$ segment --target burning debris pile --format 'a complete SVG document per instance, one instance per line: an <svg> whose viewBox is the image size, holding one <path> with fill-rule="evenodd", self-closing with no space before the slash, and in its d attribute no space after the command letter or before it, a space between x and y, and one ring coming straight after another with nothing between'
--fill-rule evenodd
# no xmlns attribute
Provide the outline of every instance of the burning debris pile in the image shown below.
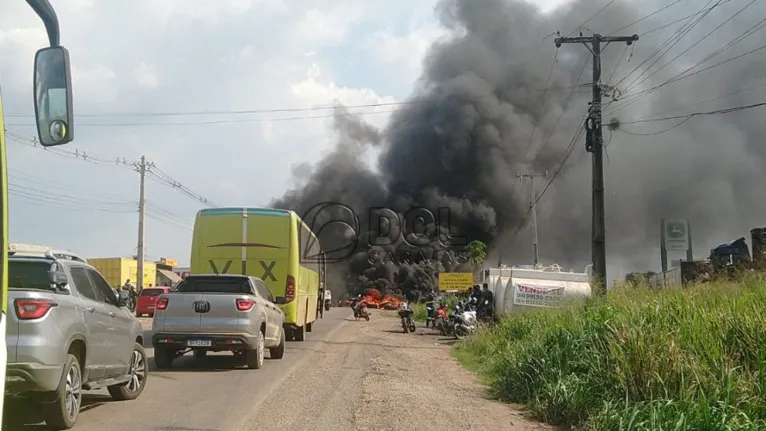
<svg viewBox="0 0 766 431"><path fill-rule="evenodd" d="M364 302L368 307L389 310L396 310L406 299L400 295L388 293L383 293L376 289L367 289L358 302Z"/></svg>
<svg viewBox="0 0 766 431"><path fill-rule="evenodd" d="M576 0L545 14L532 4L511 0L442 0L436 12L450 36L434 43L423 62L423 70L410 99L395 111L382 131L338 106L334 120L335 148L312 166L302 165L297 186L270 205L297 211L315 231L328 255L330 286L339 297L344 287L353 295L369 289L405 295L434 288L438 271L469 271L461 246L472 240L485 241L491 254L502 248L509 262L530 262L532 249L526 245L525 230L516 235L528 209L529 185L515 179L517 173L555 171L558 177L539 204L539 242L543 260L577 268L590 262L590 156L579 147L567 157L569 142L582 142L573 135L587 110L591 92L586 86L591 54L585 49L560 49L552 71L553 41L540 42L553 31L588 20L588 27L606 32L634 22L628 31L642 35L628 54L612 46L603 53L604 69L612 69L619 88L635 81L628 74L662 45L675 29L642 34L689 13L682 8L647 19L640 18L657 9L650 3L616 1L594 18L592 1ZM743 115L708 118L705 122L670 130L658 140L616 132L609 138L608 231L620 233L608 237L610 253L630 265L647 266L656 242L656 222L666 214L695 215L698 231L732 231L731 220L748 227L757 215L766 213L766 189L751 187L766 180L762 167L766 157L757 117ZM699 87L727 93L759 80L753 60L733 61L725 73L710 72L667 86L615 116L638 117L636 110L687 109ZM658 85L678 73L681 61L671 64L641 86ZM377 217L374 209L386 208L402 217L405 234L397 230L394 221ZM721 20L737 10L724 4L713 15ZM374 170L365 163L368 151L380 153ZM722 40L705 42L715 49L733 37L721 31ZM411 217L413 208L425 209L436 217ZM381 242L380 232L398 232ZM730 23L746 29L750 24L736 21ZM413 241L423 235L431 241ZM642 127L622 120L624 126Z"/></svg>

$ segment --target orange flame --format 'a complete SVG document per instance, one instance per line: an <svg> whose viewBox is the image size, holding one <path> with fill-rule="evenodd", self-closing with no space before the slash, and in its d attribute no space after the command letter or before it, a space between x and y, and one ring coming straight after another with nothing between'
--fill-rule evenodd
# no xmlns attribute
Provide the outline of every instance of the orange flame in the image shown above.
<svg viewBox="0 0 766 431"><path fill-rule="evenodd" d="M384 295L376 289L368 289L359 301L368 304L368 307L390 310L395 310L406 300L402 297L397 295Z"/></svg>

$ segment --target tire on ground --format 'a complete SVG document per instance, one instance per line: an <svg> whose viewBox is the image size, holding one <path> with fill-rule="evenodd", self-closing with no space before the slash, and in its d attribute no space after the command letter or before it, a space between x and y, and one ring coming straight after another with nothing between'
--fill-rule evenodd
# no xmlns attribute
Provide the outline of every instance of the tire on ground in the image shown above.
<svg viewBox="0 0 766 431"><path fill-rule="evenodd" d="M279 345L275 347L269 349L270 357L272 359L282 359L285 351L286 337L284 329L281 333Z"/></svg>
<svg viewBox="0 0 766 431"><path fill-rule="evenodd" d="M138 387L135 389L131 390L129 384L130 382L123 384L110 386L106 388L114 400L121 401L137 399L138 397L143 391L145 387L148 374L147 357L144 348L140 343L136 342L130 358L131 364L131 380L134 376L134 366L138 367L138 372L143 371L143 376L139 377L139 373L135 376L139 378ZM134 353L137 352L140 358L137 364L134 360Z"/></svg>
<svg viewBox="0 0 766 431"><path fill-rule="evenodd" d="M245 363L249 369L262 369L264 362L264 344L263 335L260 331L256 335L256 339L254 349L250 349L245 352Z"/></svg>
<svg viewBox="0 0 766 431"><path fill-rule="evenodd" d="M172 367L172 363L175 355L175 352L167 348L155 347L154 354L154 360L156 365L158 369L168 369Z"/></svg>
<svg viewBox="0 0 766 431"><path fill-rule="evenodd" d="M66 357L64 369L59 386L55 391L56 401L42 404L42 413L48 427L58 430L65 430L70 429L75 426L82 400L82 377L80 364L76 356L68 352ZM80 398L77 402L77 410L71 416L68 412L68 404L66 396L67 390L67 380L70 370L74 370L77 380L75 390L80 394Z"/></svg>

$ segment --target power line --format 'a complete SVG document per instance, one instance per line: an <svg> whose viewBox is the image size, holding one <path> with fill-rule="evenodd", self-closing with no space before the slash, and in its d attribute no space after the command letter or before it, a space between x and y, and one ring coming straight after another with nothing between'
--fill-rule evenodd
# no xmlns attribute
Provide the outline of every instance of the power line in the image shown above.
<svg viewBox="0 0 766 431"><path fill-rule="evenodd" d="M610 0L602 7L589 18L583 22L583 23L578 26L567 35L571 36L577 29L582 29L587 24L600 14L606 9L613 4L617 0Z"/></svg>
<svg viewBox="0 0 766 431"><path fill-rule="evenodd" d="M677 55L672 59L637 83L635 82L625 89L625 92L629 92L633 88L637 87L642 83L654 76L666 67L698 45L721 28L735 18L741 13L758 0L749 0L751 1L704 36L699 39L686 49Z"/></svg>
<svg viewBox="0 0 766 431"><path fill-rule="evenodd" d="M649 18L662 12L668 9L674 5L685 0L676 0L671 3L665 6L654 12L644 16L630 23L625 25L622 27L607 34L609 36L622 31Z"/></svg>
<svg viewBox="0 0 766 431"><path fill-rule="evenodd" d="M766 87L766 82L762 82L762 83L741 89L728 93L711 98L691 103L680 107L651 114L637 119L640 120L649 119L656 116L666 114L680 110L686 108L703 104L709 102L721 99L739 94Z"/></svg>
<svg viewBox="0 0 766 431"><path fill-rule="evenodd" d="M549 133L547 137L539 149L532 164L533 166L539 157L550 142L563 116L574 93L574 89L569 95L553 127ZM578 83L584 73L588 63L589 63L589 59L586 59L580 72L575 82Z"/></svg>
<svg viewBox="0 0 766 431"><path fill-rule="evenodd" d="M583 135L585 130L584 122L581 122L565 151L564 157L540 194L538 194L534 202L535 204L539 202L563 169L569 159L573 153L577 142ZM528 218L533 210L531 205L528 210L512 234L512 239L514 239L525 225Z"/></svg>
<svg viewBox="0 0 766 431"><path fill-rule="evenodd" d="M636 68L614 85L618 85L621 83L629 76L640 69L644 64L656 56L657 56L652 63L648 66L637 76L633 80L627 87L628 89L632 88L637 81L645 74L674 47L679 43L681 39L685 36L709 14L713 10L711 9L701 14L697 19L688 22L678 30L667 40L651 53L647 59L636 67ZM715 5L719 5L722 0L721 0ZM710 0L709 4L714 0Z"/></svg>
<svg viewBox="0 0 766 431"><path fill-rule="evenodd" d="M633 120L633 121L620 122L619 126L626 124L635 124L657 122L681 119L683 120L666 131L679 126L690 119L697 116L721 115L736 112L748 110L766 106L766 102L762 102L758 103L733 107L701 112L695 112L687 115L671 116L662 118L646 119Z"/></svg>
<svg viewBox="0 0 766 431"><path fill-rule="evenodd" d="M547 90L543 94L543 96L537 117L536 121L534 123L533 129L531 133L528 140L525 152L528 154L531 146L534 135L537 130L539 123L541 120L545 104L547 100L547 94L548 94ZM554 56L549 72L546 83L546 90L550 83L551 79L556 65L559 51L557 47Z"/></svg>
<svg viewBox="0 0 766 431"><path fill-rule="evenodd" d="M622 101L628 100L629 101L604 115L611 115L635 103L643 96L650 94L667 85L683 80L701 73L723 65L735 60L739 59L757 52L766 49L766 43L744 53L696 71L682 76L677 76L660 84L654 86L645 90L635 93L628 98Z"/></svg>
<svg viewBox="0 0 766 431"><path fill-rule="evenodd" d="M52 147L44 147L38 144L35 138L29 137L25 135L6 129L6 134L9 139L20 144L52 153L59 156L66 157L97 164L105 164L114 165L134 171L138 172L139 159L120 157L110 157L102 155L95 155L84 150ZM154 181L169 187L192 199L211 206L215 206L209 199L193 191L182 183L162 171L153 162L147 170L147 176Z"/></svg>
<svg viewBox="0 0 766 431"><path fill-rule="evenodd" d="M438 102L442 97L426 97L414 98L410 100L397 102L387 102L364 104L343 104L339 102L330 105L311 107L298 107L278 108L231 110L193 111L159 112L142 112L82 113L75 114L75 118L123 117L154 117L179 116L224 115L238 115L299 112L307 112L329 110L335 110L339 108L355 109L362 108L395 107L418 104ZM530 89L530 91L546 92L553 91L569 91L571 87L560 87L550 88L546 86L546 88ZM34 114L14 113L6 113L5 117L34 117ZM297 117L297 119L312 118L327 118L324 116L319 117ZM493 97L497 94L491 93L479 97ZM384 111L378 113L386 113L394 111ZM273 121L267 119L263 121Z"/></svg>
<svg viewBox="0 0 766 431"><path fill-rule="evenodd" d="M711 7L705 8L699 11L694 13L675 20L671 22L647 31L643 32L644 36L659 31L700 14L705 13L734 0L724 0Z"/></svg>

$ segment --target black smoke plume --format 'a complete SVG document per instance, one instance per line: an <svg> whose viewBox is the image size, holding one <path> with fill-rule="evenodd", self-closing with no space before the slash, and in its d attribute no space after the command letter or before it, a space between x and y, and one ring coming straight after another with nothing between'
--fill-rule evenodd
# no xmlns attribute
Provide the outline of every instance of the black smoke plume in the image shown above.
<svg viewBox="0 0 766 431"><path fill-rule="evenodd" d="M423 71L408 102L393 113L386 128L380 131L342 107L337 108L333 126L338 138L334 151L312 166L303 165L298 187L272 202L273 206L293 209L321 227L320 240L343 263L330 265L334 289L356 291L369 287L406 293L431 289L438 271L468 270L463 248L442 240L414 247L401 240L370 249L369 244L370 208L385 207L403 214L412 207L449 208L449 226L428 224L410 229L430 232L429 237L478 239L490 245L492 264L501 251L506 264L531 262L531 233L528 226L529 182L516 179L517 173L548 173L547 179L537 179L536 190L539 194L558 170L556 177L537 206L541 260L581 270L590 260L591 208L590 158L576 132L588 110L592 64L586 46L562 45L550 74L555 49L551 33L572 34L638 34L642 38L632 47L615 43L604 48L601 83L605 85L605 120L620 119L618 130L603 129L606 143L607 242L610 279L619 276L616 272L657 267L660 217L690 217L697 253L766 221L766 188L758 186L766 179L764 133L756 110L694 119L673 129L674 121L636 122L643 117L659 118L758 102L758 93L737 90L763 82L764 50L673 82L667 82L694 64L725 47L693 72L759 47L763 33L726 47L763 15L764 6L754 5L708 36L710 31L742 9L744 2L685 2L645 18L667 3L616 1L594 17L600 6L584 0L574 2L546 14L525 2L496 0L444 0L435 11L450 35L434 43L423 62ZM376 170L364 163L364 157L371 149L379 153ZM662 84L661 90L643 94L639 91ZM571 157L566 156L573 141Z"/></svg>

